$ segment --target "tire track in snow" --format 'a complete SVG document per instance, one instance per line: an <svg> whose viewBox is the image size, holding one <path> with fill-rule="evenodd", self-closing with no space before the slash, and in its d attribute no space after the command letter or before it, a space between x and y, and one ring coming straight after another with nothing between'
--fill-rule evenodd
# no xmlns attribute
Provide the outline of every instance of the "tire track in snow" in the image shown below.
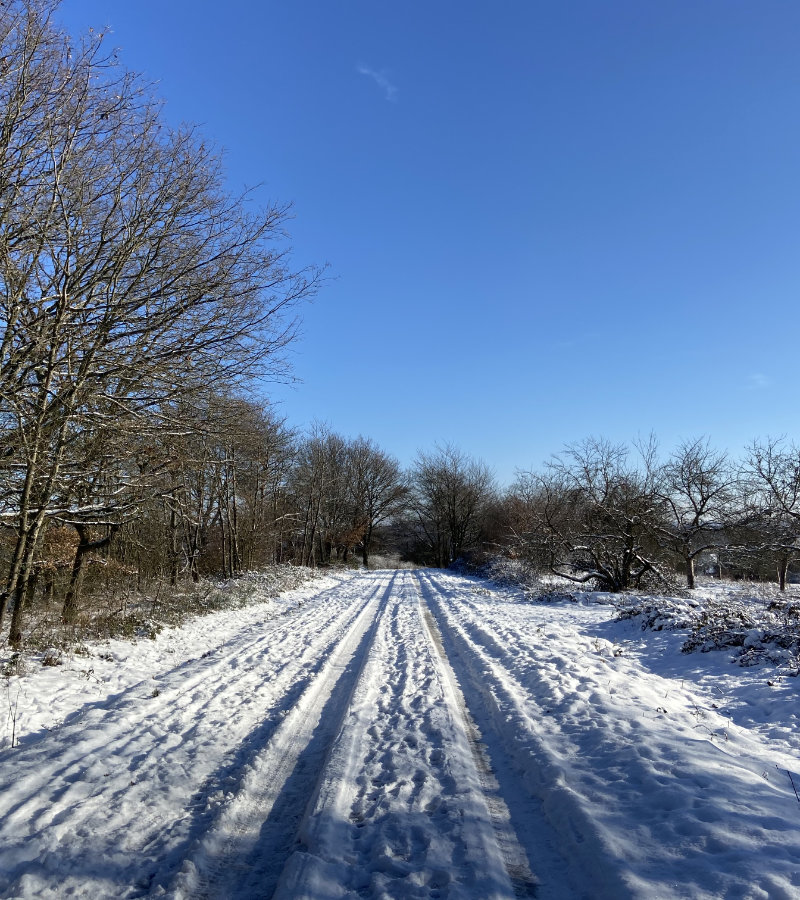
<svg viewBox="0 0 800 900"><path fill-rule="evenodd" d="M302 850L294 854L276 891L275 900L316 900L320 898L393 898L472 897L484 900L507 900L515 895L496 839L487 802L451 684L425 625L413 575L402 573L379 624L369 658L355 691L351 709L337 739L314 806L301 831Z"/></svg>
<svg viewBox="0 0 800 900"><path fill-rule="evenodd" d="M226 644L223 654L186 662L160 676L158 697L154 696L153 681L141 682L120 694L95 704L50 735L14 753L14 782L0 785L0 844L8 853L6 864L0 849L0 892L30 867L31 861L45 857L46 866L37 865L41 896L60 896L74 866L76 883L81 884L80 852L89 841L110 859L109 872L116 872L112 889L105 878L92 893L96 896L136 896L151 889L178 865L218 808L217 796L237 787L251 758L280 724L286 709L321 668L330 649L339 642L382 583L370 578L366 593L361 578L325 590L290 614L268 621L259 637ZM163 793L174 797L175 820L163 821L158 813L149 815L148 808L163 809ZM294 653L275 654L284 640ZM43 787L48 795L46 804L41 796ZM291 639L304 632L304 640Z"/></svg>
<svg viewBox="0 0 800 900"><path fill-rule="evenodd" d="M441 634L446 653L463 690L469 710L481 731L516 834L526 851L534 873L540 883L536 895L544 900L572 900L579 897L588 900L616 900L632 895L613 865L604 864L606 849L564 780L562 771L537 738L537 727L524 703L526 693L503 662L502 648L487 634L492 650L482 646L481 635L461 623L453 612L455 601L431 572L419 572L418 577L422 596L431 609Z"/></svg>
<svg viewBox="0 0 800 900"><path fill-rule="evenodd" d="M145 701L159 696L158 706L168 706L168 715L175 709L186 708L199 698L191 693L199 689L213 701L220 696L219 686L229 684L235 674L255 682L260 676L252 671L268 649L283 638L289 629L337 626L337 618L351 610L329 610L321 602L326 594L341 591L340 585L318 594L312 607L305 606L293 612L291 617L274 620L264 623L249 626L247 630L261 629L259 636L242 644L237 641L208 652L203 658L187 660L150 680L141 681L118 693L83 707L70 715L59 727L42 737L56 739L76 728L82 733L80 761L108 746L108 733L104 727L112 719L123 717L128 732L142 728L143 723L154 714ZM50 772L50 781L71 773L71 756L60 756L64 768ZM18 768L24 769L24 755L36 756L38 740L18 752ZM28 817L24 799L18 805L3 810L6 816L20 815ZM24 776L17 775L15 786L18 792L24 795Z"/></svg>
<svg viewBox="0 0 800 900"><path fill-rule="evenodd" d="M275 884L293 848L296 834L306 810L313 798L333 740L340 728L377 627L392 591L393 578L386 586L384 575L374 587L367 602L346 633L333 649L319 672L288 712L278 729L254 760L241 789L228 805L187 862L169 893L176 898L223 898L230 900L272 896Z"/></svg>
<svg viewBox="0 0 800 900"><path fill-rule="evenodd" d="M441 667L448 685L454 707L458 710L482 786L500 850L516 898L537 897L537 882L530 869L528 858L512 826L508 806L499 792L499 787L486 746L481 740L482 736L470 712L446 652L440 631L431 611L418 592L418 598L423 622L432 645L439 657Z"/></svg>

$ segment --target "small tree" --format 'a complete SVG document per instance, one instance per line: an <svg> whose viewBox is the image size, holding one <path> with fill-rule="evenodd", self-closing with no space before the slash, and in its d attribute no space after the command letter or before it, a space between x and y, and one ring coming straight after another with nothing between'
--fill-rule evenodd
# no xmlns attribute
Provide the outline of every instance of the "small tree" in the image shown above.
<svg viewBox="0 0 800 900"><path fill-rule="evenodd" d="M528 537L539 555L548 557L553 572L577 583L593 582L601 589L615 592L640 587L649 579L664 580L657 547L651 535L661 513L660 502L647 459L642 466L631 465L628 449L623 445L614 445L602 439L591 438L567 448L549 462L544 474L529 473L522 477L533 502L528 506L534 521Z"/></svg>
<svg viewBox="0 0 800 900"><path fill-rule="evenodd" d="M372 440L360 437L348 444L350 483L350 491L352 499L352 517L355 533L360 535L363 565L368 567L370 550L375 529L402 512L408 498L408 485L397 460L381 450Z"/></svg>
<svg viewBox="0 0 800 900"><path fill-rule="evenodd" d="M721 538L734 522L735 474L724 452L713 451L706 440L696 439L682 443L663 465L656 468L657 490L662 502L663 517L655 520L655 532L663 546L681 560L689 590L695 587L695 560L705 551L720 546Z"/></svg>
<svg viewBox="0 0 800 900"><path fill-rule="evenodd" d="M444 567L460 557L468 549L478 544L482 536L489 507L497 492L493 475L485 463L470 458L454 446L449 444L437 448L433 453L419 452L411 476L410 505L429 555L437 566Z"/></svg>
<svg viewBox="0 0 800 900"><path fill-rule="evenodd" d="M789 566L800 551L800 449L792 444L787 446L781 439L768 439L763 442L755 441L748 449L742 472L742 481L745 486L749 513L751 542L760 553L772 556L775 562L780 590L785 590Z"/></svg>

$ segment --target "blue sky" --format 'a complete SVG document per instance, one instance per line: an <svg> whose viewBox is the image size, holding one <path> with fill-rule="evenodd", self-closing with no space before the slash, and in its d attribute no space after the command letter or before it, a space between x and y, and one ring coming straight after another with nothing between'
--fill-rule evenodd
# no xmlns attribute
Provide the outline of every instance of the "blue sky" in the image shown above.
<svg viewBox="0 0 800 900"><path fill-rule="evenodd" d="M592 434L625 441L654 430L665 448L699 434L737 455L753 437L785 434L798 439L796 356L800 277L800 3L730 0L433 2L228 0L224 5L184 0L64 0L58 17L74 33L108 24L124 65L158 81L169 121L199 122L205 135L223 148L232 190L257 184L261 201L293 202L292 242L296 264L330 263L330 279L304 313L304 332L292 355L298 386L269 388L291 423L301 427L320 419L345 435L366 434L407 464L419 449L448 440L491 464L502 482L511 481L515 468L534 468L564 444Z"/></svg>

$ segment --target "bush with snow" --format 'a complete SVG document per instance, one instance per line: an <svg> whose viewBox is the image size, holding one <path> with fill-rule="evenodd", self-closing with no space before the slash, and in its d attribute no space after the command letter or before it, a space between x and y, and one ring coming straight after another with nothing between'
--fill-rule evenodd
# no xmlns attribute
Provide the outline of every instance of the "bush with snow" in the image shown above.
<svg viewBox="0 0 800 900"><path fill-rule="evenodd" d="M471 573L490 580L499 586L515 588L526 601L538 603L576 601L603 603L615 606L618 620L636 620L643 630L670 630L687 632L682 648L684 653L728 650L739 665L748 666L766 663L781 667L783 674L796 675L800 673L800 596L780 592L774 584L728 582L715 579L699 580L697 588L692 592L672 586L668 593L638 592L609 593L579 587L565 580L544 574L523 561L495 555L470 568Z"/></svg>
<svg viewBox="0 0 800 900"><path fill-rule="evenodd" d="M731 652L735 661L743 667L767 663L783 667L786 674L796 675L800 670L800 597L780 595L774 586L748 585L732 582L717 582L708 584L691 597L672 597L621 595L615 601L620 619L638 619L643 630L684 630L688 633L681 650L686 653L725 650Z"/></svg>

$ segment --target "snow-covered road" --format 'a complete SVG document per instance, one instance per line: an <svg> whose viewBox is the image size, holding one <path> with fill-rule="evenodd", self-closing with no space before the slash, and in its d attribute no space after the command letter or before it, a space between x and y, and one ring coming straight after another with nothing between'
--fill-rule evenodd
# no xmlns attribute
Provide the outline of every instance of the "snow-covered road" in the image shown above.
<svg viewBox="0 0 800 900"><path fill-rule="evenodd" d="M283 876L279 897L458 897L505 898L515 896L510 877L534 886L517 846L509 844L507 819L496 822L489 807L500 799L485 789L470 741L470 727L461 695L447 663L437 648L435 625L426 618L414 575L399 572L377 618L374 636L351 703L320 782L318 793L301 833L301 845ZM506 858L513 859L515 869L509 870Z"/></svg>
<svg viewBox="0 0 800 900"><path fill-rule="evenodd" d="M616 623L610 608L599 604L532 604L476 581L438 572L385 571L338 576L261 607L206 617L149 643L123 662L116 644L87 671L74 667L29 676L26 692L40 692L22 721L20 746L0 751L0 895L6 897L107 897L450 898L799 897L800 893L800 806L775 767L797 772L800 743L790 686L776 715L781 724L746 717L718 672L699 671L691 681L672 662L674 647L662 645L656 658L629 623Z"/></svg>

